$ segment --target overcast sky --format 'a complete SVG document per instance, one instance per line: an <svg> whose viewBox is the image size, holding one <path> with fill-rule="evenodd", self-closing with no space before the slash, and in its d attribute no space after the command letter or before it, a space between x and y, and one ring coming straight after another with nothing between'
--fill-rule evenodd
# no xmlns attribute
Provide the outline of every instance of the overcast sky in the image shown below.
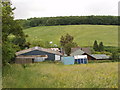
<svg viewBox="0 0 120 90"><path fill-rule="evenodd" d="M43 17L60 16L73 16L94 15L113 15L117 16L118 14L118 1L120 0L12 0L12 3L15 8L16 6L16 10L14 11L14 15L16 19L25 19L33 17Z"/></svg>

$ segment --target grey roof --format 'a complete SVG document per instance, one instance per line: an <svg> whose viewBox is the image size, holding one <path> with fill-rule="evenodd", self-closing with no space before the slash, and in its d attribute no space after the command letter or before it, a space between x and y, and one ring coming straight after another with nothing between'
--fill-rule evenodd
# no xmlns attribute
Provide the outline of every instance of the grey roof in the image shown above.
<svg viewBox="0 0 120 90"><path fill-rule="evenodd" d="M91 56L97 59L110 59L108 58L110 57L105 54L92 54Z"/></svg>
<svg viewBox="0 0 120 90"><path fill-rule="evenodd" d="M85 52L80 49L77 50L71 53L71 56L77 55L81 55L85 53Z"/></svg>
<svg viewBox="0 0 120 90"><path fill-rule="evenodd" d="M75 52L77 50L82 48L78 46L78 47L71 48L71 52Z"/></svg>
<svg viewBox="0 0 120 90"><path fill-rule="evenodd" d="M60 55L62 55L60 52L51 50L52 49L48 49L39 47L36 46L36 47L31 48L19 51L20 52L16 52L16 55L20 55L24 53L25 53L36 50L42 51L55 54Z"/></svg>
<svg viewBox="0 0 120 90"><path fill-rule="evenodd" d="M86 53L88 54L92 54L91 53L90 47L82 47L84 48L78 47L73 47L75 48L71 48L71 51L72 53L79 49L80 49Z"/></svg>
<svg viewBox="0 0 120 90"><path fill-rule="evenodd" d="M85 53L90 54L91 54L91 52L90 47L85 47L87 48L81 48L81 51L82 49Z"/></svg>

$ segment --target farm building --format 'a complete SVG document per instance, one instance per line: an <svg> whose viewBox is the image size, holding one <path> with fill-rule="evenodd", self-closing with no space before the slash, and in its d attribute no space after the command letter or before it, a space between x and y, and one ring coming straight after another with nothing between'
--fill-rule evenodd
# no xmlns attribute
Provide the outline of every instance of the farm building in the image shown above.
<svg viewBox="0 0 120 90"><path fill-rule="evenodd" d="M74 64L75 60L74 57L70 56L68 57L62 57L61 60L64 65L70 65Z"/></svg>
<svg viewBox="0 0 120 90"><path fill-rule="evenodd" d="M109 59L111 57L104 54L92 54L91 56L93 57L97 60L102 60Z"/></svg>
<svg viewBox="0 0 120 90"><path fill-rule="evenodd" d="M75 51L71 53L71 56L83 55L87 55L87 59L90 60L94 60L96 59L89 54L85 52L80 49L78 49L76 50Z"/></svg>
<svg viewBox="0 0 120 90"><path fill-rule="evenodd" d="M76 55L74 56L66 56L68 57L65 56L61 57L61 60L64 65L70 65L75 63L80 64L87 64L88 62L87 55Z"/></svg>
<svg viewBox="0 0 120 90"><path fill-rule="evenodd" d="M75 49L77 50L72 51L71 56L83 55L87 55L87 59L90 60L102 60L109 59L109 56L108 56L104 54L91 54L87 53L82 50L81 51L81 47L80 49Z"/></svg>
<svg viewBox="0 0 120 90"><path fill-rule="evenodd" d="M56 60L60 60L62 55L60 52L49 49L47 49L39 47L35 47L27 49L17 52L16 53L16 57L17 55L15 62L18 63L30 63L42 61L47 60L54 60L52 61Z"/></svg>
<svg viewBox="0 0 120 90"><path fill-rule="evenodd" d="M74 56L75 62L75 63L82 64L87 64L88 62L87 55L76 55Z"/></svg>

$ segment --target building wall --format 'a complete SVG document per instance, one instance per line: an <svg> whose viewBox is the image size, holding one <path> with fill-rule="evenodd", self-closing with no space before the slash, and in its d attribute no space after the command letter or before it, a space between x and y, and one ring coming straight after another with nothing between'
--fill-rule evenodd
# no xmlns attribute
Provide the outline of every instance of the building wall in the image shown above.
<svg viewBox="0 0 120 90"><path fill-rule="evenodd" d="M64 65L69 65L74 64L74 57L70 56L71 57L62 57L61 60Z"/></svg>
<svg viewBox="0 0 120 90"><path fill-rule="evenodd" d="M55 54L50 53L37 50L36 50L26 53L20 55L48 55L48 58L45 60L55 60Z"/></svg>
<svg viewBox="0 0 120 90"><path fill-rule="evenodd" d="M33 60L29 58L16 58L15 62L16 64L20 64L31 63L33 62Z"/></svg>
<svg viewBox="0 0 120 90"><path fill-rule="evenodd" d="M82 55L87 55L88 60L96 60L96 59L89 55L85 53Z"/></svg>
<svg viewBox="0 0 120 90"><path fill-rule="evenodd" d="M88 60L96 60L94 58L88 55L87 54Z"/></svg>
<svg viewBox="0 0 120 90"><path fill-rule="evenodd" d="M60 58L61 60L60 55L55 55L55 60L60 60Z"/></svg>

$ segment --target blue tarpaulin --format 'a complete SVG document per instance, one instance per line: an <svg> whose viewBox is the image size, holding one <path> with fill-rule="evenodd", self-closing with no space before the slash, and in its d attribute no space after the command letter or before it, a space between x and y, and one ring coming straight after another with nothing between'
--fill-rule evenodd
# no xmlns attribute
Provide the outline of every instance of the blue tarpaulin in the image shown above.
<svg viewBox="0 0 120 90"><path fill-rule="evenodd" d="M74 64L74 57L62 57L61 60L64 65L69 65Z"/></svg>
<svg viewBox="0 0 120 90"><path fill-rule="evenodd" d="M87 64L87 59L85 58L83 59L75 59L75 63L80 64Z"/></svg>

